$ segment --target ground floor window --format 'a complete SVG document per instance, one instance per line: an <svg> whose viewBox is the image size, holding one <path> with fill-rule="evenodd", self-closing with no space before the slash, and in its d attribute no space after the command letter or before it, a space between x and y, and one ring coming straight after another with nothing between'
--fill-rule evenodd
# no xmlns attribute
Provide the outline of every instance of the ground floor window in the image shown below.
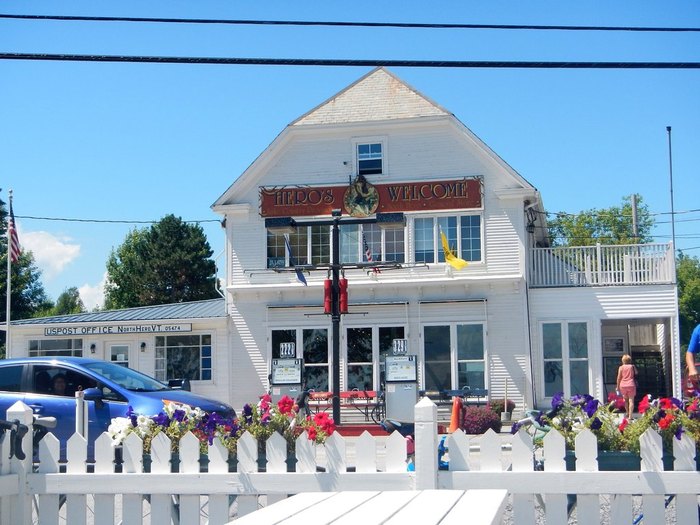
<svg viewBox="0 0 700 525"><path fill-rule="evenodd" d="M475 388L486 388L486 379L484 329L482 323L464 324L453 324L424 327L424 386L426 390L440 390L457 389L466 387Z"/></svg>
<svg viewBox="0 0 700 525"><path fill-rule="evenodd" d="M578 394L586 394L590 392L589 370L588 329L587 322L548 322L542 324L543 360L544 397L550 397L559 392L563 392L567 396Z"/></svg>
<svg viewBox="0 0 700 525"><path fill-rule="evenodd" d="M284 346L288 348L290 343L294 343L295 353L294 357L304 359L304 381L307 389L318 391L329 391L330 385L330 374L329 339L328 330L324 328L312 328L308 329L277 329L271 331L271 357L274 359L291 356L283 355L280 349Z"/></svg>
<svg viewBox="0 0 700 525"><path fill-rule="evenodd" d="M155 341L155 378L163 382L173 379L212 380L212 346L210 333L199 335L188 335L156 336Z"/></svg>
<svg viewBox="0 0 700 525"><path fill-rule="evenodd" d="M83 339L76 339L66 338L64 339L42 339L29 341L29 356L73 356L82 357Z"/></svg>

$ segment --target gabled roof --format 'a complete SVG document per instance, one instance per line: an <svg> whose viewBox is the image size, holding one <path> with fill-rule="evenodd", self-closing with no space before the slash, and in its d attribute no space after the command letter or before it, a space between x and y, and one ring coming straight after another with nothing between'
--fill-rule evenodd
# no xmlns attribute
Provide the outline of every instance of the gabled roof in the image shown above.
<svg viewBox="0 0 700 525"><path fill-rule="evenodd" d="M293 122L290 126L349 123L450 115L447 111L426 97L384 68L380 67L375 69Z"/></svg>
<svg viewBox="0 0 700 525"><path fill-rule="evenodd" d="M146 321L151 321L173 319L195 319L222 318L226 317L225 302L223 298L209 300L139 307L116 310L36 318L10 321L12 326L25 325L31 325L103 322Z"/></svg>

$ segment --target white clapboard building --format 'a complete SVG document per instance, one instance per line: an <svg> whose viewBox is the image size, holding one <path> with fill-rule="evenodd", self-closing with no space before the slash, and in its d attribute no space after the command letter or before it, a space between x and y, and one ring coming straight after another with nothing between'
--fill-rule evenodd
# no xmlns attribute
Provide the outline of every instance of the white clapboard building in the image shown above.
<svg viewBox="0 0 700 525"><path fill-rule="evenodd" d="M680 392L680 356L673 247L667 244L553 248L548 245L545 210L539 191L449 112L383 68L377 68L287 126L212 205L225 224L226 246L225 299L215 301L217 314L183 310L171 321L179 332L81 333L81 327L117 325L131 310L104 313L101 321L79 316L13 322L12 349L15 356L51 352L69 340L85 354L116 360L126 358L129 365L166 380L182 346L200 357L188 360L193 390L221 398L238 408L268 390L271 360L291 355L303 359L306 385L317 391L381 390L383 358L398 345L416 358L418 389L434 391L469 388L487 388L490 398L510 398L521 408L547 405L554 392L588 393L602 400L613 389L621 355L631 353L640 372L640 390L658 395ZM174 305L154 307L171 316ZM140 324L137 314L121 324ZM77 333L63 333L61 327L76 327Z"/></svg>

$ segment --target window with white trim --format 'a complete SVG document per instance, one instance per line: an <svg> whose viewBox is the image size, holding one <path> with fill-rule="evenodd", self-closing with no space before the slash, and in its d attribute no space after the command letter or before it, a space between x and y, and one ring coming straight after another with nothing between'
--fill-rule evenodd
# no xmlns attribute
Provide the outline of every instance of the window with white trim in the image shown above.
<svg viewBox="0 0 700 525"><path fill-rule="evenodd" d="M480 323L459 324L453 323L444 325L424 326L424 363L425 371L424 384L426 390L460 389L467 386L473 388L485 388L486 384L484 325Z"/></svg>
<svg viewBox="0 0 700 525"><path fill-rule="evenodd" d="M331 227L327 225L297 227L294 233L288 234L276 234L267 231L267 268L280 268L292 266L292 258L294 265L321 264L329 264L331 255ZM285 241L285 235L289 243L288 250Z"/></svg>
<svg viewBox="0 0 700 525"><path fill-rule="evenodd" d="M442 246L441 233L444 233L450 248L458 257L470 262L477 262L482 260L481 216L477 214L470 215L427 217L414 217L414 261L428 263L445 262L445 254Z"/></svg>
<svg viewBox="0 0 700 525"><path fill-rule="evenodd" d="M212 338L210 334L204 334L198 335L185 335L155 336L155 378L163 382L173 379L212 380Z"/></svg>
<svg viewBox="0 0 700 525"><path fill-rule="evenodd" d="M29 357L40 356L73 356L82 357L83 339L49 339L29 340Z"/></svg>
<svg viewBox="0 0 700 525"><path fill-rule="evenodd" d="M366 175L383 174L383 148L382 143L374 142L376 143L359 143L356 145L357 163L357 175Z"/></svg>
<svg viewBox="0 0 700 525"><path fill-rule="evenodd" d="M355 225L340 225L340 253L341 263L369 262L369 257L374 262L405 262L404 228L384 229L373 223Z"/></svg>
<svg viewBox="0 0 700 525"><path fill-rule="evenodd" d="M543 354L544 393L545 397L550 397L559 392L563 392L567 396L578 394L586 394L590 392L587 322L545 322L541 326Z"/></svg>

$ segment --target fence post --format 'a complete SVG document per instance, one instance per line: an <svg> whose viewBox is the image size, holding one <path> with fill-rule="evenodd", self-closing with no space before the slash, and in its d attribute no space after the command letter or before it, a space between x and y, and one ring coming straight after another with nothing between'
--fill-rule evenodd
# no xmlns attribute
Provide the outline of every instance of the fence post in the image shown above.
<svg viewBox="0 0 700 525"><path fill-rule="evenodd" d="M423 397L415 406L415 486L417 490L437 488L437 473L438 469L437 456L437 407L429 398Z"/></svg>
<svg viewBox="0 0 700 525"><path fill-rule="evenodd" d="M31 473L33 463L32 434L33 410L19 400L7 410L7 420L10 421L18 420L20 424L28 426L29 430L22 440L22 449L26 456L24 460L20 460L13 456L10 460L11 462L11 473L18 475L18 493L17 498L11 501L10 512L11 518L10 523L19 525L30 524L32 519L31 506L31 496L27 490L27 474ZM10 432L6 431L5 439L10 439Z"/></svg>

